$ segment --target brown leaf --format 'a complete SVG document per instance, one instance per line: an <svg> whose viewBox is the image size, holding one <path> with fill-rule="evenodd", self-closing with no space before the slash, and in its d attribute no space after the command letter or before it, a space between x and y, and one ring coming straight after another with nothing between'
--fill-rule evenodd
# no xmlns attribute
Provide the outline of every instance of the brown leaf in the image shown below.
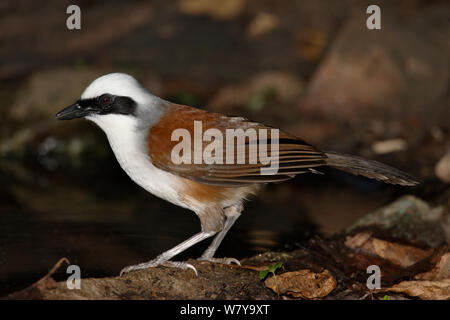
<svg viewBox="0 0 450 320"><path fill-rule="evenodd" d="M345 245L350 248L355 249L359 248L363 248L364 244L371 239L372 233L370 232L361 232L353 236L347 236L345 241Z"/></svg>
<svg viewBox="0 0 450 320"><path fill-rule="evenodd" d="M57 282L51 277L60 267L63 263L70 264L69 260L65 257L58 260L58 261L45 276L30 286L22 290L9 295L8 296L9 299L42 299L42 292L49 289L53 289L57 286Z"/></svg>
<svg viewBox="0 0 450 320"><path fill-rule="evenodd" d="M450 252L443 254L439 261L436 265L431 271L419 274L414 277L415 280L437 280L450 279Z"/></svg>
<svg viewBox="0 0 450 320"><path fill-rule="evenodd" d="M246 265L242 265L240 266L236 266L240 268L252 270L260 272L268 269L269 266L268 265L266 266L256 266ZM232 266L234 267L234 265L229 265Z"/></svg>
<svg viewBox="0 0 450 320"><path fill-rule="evenodd" d="M362 232L352 236L347 236L345 242L346 246L353 249L360 249L370 254L378 255L378 256L404 268L408 267L425 258L431 255L433 251L431 248L427 250L408 245L405 245L387 241L376 238L371 238L372 233L368 232Z"/></svg>
<svg viewBox="0 0 450 320"><path fill-rule="evenodd" d="M58 261L45 276L32 285L40 289L40 290L44 290L48 288L54 288L56 285L56 281L51 277L60 267L64 262L68 265L70 264L69 260L64 257L58 260Z"/></svg>
<svg viewBox="0 0 450 320"><path fill-rule="evenodd" d="M389 288L383 291L387 291L401 293L411 296L426 300L446 300L450 299L450 279L442 279L444 280L433 281L429 281L425 280L421 281L404 281Z"/></svg>
<svg viewBox="0 0 450 320"><path fill-rule="evenodd" d="M408 267L425 258L431 255L433 250L431 248L426 250L407 245L403 245L382 240L373 237L372 245L376 254L383 258L403 267Z"/></svg>
<svg viewBox="0 0 450 320"><path fill-rule="evenodd" d="M336 281L327 269L320 273L315 273L306 269L297 271L289 272L284 273L275 277L271 277L265 280L265 285L278 294L287 294L296 297L307 299L318 299L327 296L336 286Z"/></svg>

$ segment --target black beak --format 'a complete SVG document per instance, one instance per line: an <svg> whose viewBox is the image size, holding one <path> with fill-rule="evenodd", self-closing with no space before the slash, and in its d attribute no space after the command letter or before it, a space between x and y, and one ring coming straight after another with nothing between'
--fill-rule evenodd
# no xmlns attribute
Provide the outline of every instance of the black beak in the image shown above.
<svg viewBox="0 0 450 320"><path fill-rule="evenodd" d="M56 114L56 118L60 120L70 120L76 118L81 118L87 115L87 113L85 109L81 107L78 103L76 103L72 105L65 108L58 113Z"/></svg>

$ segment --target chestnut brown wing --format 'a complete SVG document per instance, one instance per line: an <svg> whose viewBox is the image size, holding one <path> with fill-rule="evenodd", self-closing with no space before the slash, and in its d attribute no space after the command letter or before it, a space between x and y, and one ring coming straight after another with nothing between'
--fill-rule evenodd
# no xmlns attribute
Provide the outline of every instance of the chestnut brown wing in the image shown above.
<svg viewBox="0 0 450 320"><path fill-rule="evenodd" d="M228 117L220 114L208 112L199 109L178 105L172 105L167 113L149 130L148 139L149 154L153 164L161 169L182 177L206 184L219 186L234 187L260 183L283 181L291 178L298 174L307 172L312 168L324 165L326 157L323 153L295 136L279 131L278 145L273 145L271 138L273 128L238 117ZM203 134L209 129L217 129L226 138L227 129L241 129L245 133L249 129L254 129L257 133L261 129L265 129L267 133L267 139L263 139L259 136L249 135L238 144L238 139L228 139L224 138L222 152L223 163L209 163L208 154L202 153L203 158L201 163L193 163L195 158L194 145L194 121L200 121ZM172 150L180 141L171 141L172 132L177 129L186 129L190 134L191 140L191 163L174 164L171 157ZM266 144L267 153L273 162L264 164L257 159L257 163L249 163L250 155L255 151L254 146ZM261 168L267 168L271 165L276 165L278 169L275 174L261 174ZM231 164L226 161L227 153L232 147L234 156ZM202 151L215 139L206 142L200 136ZM238 157L244 155L245 163L241 164L237 163Z"/></svg>

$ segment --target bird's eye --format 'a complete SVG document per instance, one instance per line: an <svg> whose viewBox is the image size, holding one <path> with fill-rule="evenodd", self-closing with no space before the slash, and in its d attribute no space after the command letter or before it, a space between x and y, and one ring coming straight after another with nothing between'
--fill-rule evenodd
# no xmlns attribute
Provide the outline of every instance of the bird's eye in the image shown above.
<svg viewBox="0 0 450 320"><path fill-rule="evenodd" d="M100 95L99 101L102 106L106 106L110 104L112 99L111 98L109 95L102 95L101 97Z"/></svg>

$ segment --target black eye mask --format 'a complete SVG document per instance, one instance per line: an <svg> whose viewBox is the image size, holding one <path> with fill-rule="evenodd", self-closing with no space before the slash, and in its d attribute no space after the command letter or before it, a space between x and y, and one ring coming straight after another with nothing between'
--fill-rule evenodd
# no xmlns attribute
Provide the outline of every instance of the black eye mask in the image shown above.
<svg viewBox="0 0 450 320"><path fill-rule="evenodd" d="M68 120L76 118L82 118L94 114L98 114L102 115L109 114L115 114L134 115L136 108L136 102L131 98L124 96L116 96L109 94L104 94L98 97L87 99L80 99L74 104L60 111L56 116L59 120Z"/></svg>
<svg viewBox="0 0 450 320"><path fill-rule="evenodd" d="M119 114L130 115L134 115L136 110L136 102L132 99L128 97L124 96L114 96L114 100L113 98L111 105L110 103L110 111L107 113Z"/></svg>

